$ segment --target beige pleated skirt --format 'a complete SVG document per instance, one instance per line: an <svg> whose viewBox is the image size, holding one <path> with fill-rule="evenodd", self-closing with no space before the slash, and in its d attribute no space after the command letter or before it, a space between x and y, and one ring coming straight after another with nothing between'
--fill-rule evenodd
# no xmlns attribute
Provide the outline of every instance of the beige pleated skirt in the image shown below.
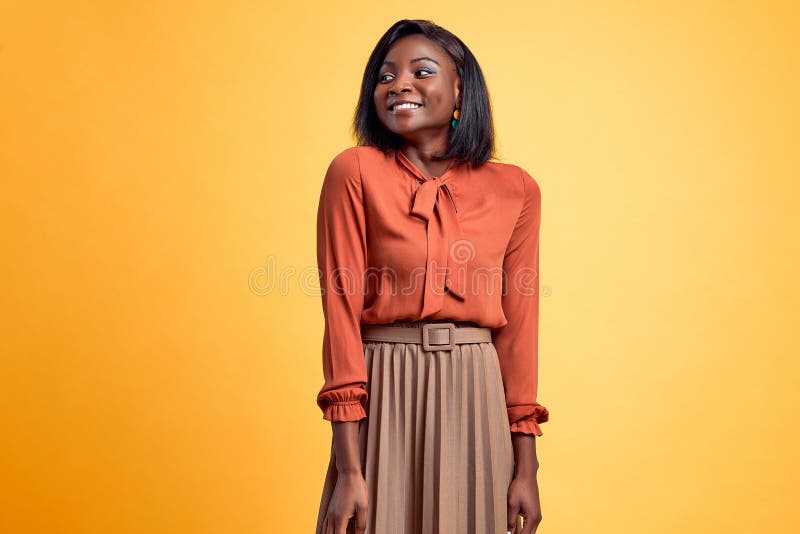
<svg viewBox="0 0 800 534"><path fill-rule="evenodd" d="M360 460L368 491L367 534L505 534L507 530L507 492L514 473L514 458L498 356L491 341L456 345L452 350L424 350L422 344L365 340L363 344L368 380L368 417L359 421ZM335 452L332 438L330 459L323 487L315 534L324 534L323 525L337 478ZM391 325L409 327L421 325L428 321L404 322ZM355 532L354 516L347 527L347 534ZM457 328L478 325L455 322Z"/></svg>

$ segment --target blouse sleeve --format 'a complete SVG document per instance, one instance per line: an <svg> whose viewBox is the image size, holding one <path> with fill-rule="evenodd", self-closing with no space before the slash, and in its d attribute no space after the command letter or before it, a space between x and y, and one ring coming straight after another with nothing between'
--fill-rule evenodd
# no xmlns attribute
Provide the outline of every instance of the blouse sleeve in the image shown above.
<svg viewBox="0 0 800 534"><path fill-rule="evenodd" d="M523 204L504 256L502 307L508 324L493 331L493 343L497 351L505 392L510 431L541 436L542 432L539 425L549 419L548 410L537 402L538 366L539 269L539 239L541 204L541 194L538 184L527 172L520 168L522 172L524 196Z"/></svg>
<svg viewBox="0 0 800 534"><path fill-rule="evenodd" d="M322 185L317 216L317 254L324 321L322 356L324 384L317 396L317 403L323 412L323 418L330 421L357 421L366 417L367 395L366 385L367 377L360 327L360 322L364 299L363 278L366 261L366 237L364 207L358 156L353 147L337 155L330 164Z"/></svg>

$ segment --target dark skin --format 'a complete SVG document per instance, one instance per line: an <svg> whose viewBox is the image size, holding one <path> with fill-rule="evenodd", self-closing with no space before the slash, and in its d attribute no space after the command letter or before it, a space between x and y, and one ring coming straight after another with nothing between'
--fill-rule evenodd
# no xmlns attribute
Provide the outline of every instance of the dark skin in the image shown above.
<svg viewBox="0 0 800 534"><path fill-rule="evenodd" d="M346 529L351 517L355 516L355 533L360 534L365 533L368 501L367 486L360 464L358 436L359 422L337 422L332 422L334 449L337 471L337 480L322 528L323 534L346 534Z"/></svg>
<svg viewBox="0 0 800 534"><path fill-rule="evenodd" d="M374 94L374 104L379 118L386 128L402 137L405 141L401 151L429 178L441 176L453 162L453 158L435 162L430 156L444 151L448 147L450 124L454 109L461 107L461 81L455 64L447 53L438 45L422 35L414 34L402 38L395 42L385 57ZM347 523L354 517L355 533L361 534L365 532L368 501L366 484L359 461L358 422L332 422L338 477L322 530L326 534L346 534ZM535 534L541 519L537 474L539 465L536 453L535 435L511 433L515 462L515 472L507 493L508 510L507 527L513 534ZM391 105L404 101L420 104L416 109L392 110ZM520 516L524 519L524 526L519 528Z"/></svg>

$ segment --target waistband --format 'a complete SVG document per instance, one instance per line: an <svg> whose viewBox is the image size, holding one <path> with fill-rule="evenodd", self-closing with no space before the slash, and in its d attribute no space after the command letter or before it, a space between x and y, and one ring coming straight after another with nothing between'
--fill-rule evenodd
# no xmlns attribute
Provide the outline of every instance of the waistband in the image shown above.
<svg viewBox="0 0 800 534"><path fill-rule="evenodd" d="M491 342L492 338L490 327L481 327L469 322L449 322L419 321L411 322L401 321L396 323L380 325L372 324L362 324L361 329L361 336L363 341L382 341L421 344L426 351L453 350L456 344Z"/></svg>

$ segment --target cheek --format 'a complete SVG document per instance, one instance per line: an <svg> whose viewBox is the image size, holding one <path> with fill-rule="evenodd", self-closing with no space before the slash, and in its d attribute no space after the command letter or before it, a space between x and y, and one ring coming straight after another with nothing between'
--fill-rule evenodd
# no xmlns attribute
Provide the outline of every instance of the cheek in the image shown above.
<svg viewBox="0 0 800 534"><path fill-rule="evenodd" d="M373 95L373 103L378 113L382 111L383 107L384 97L381 91L376 90Z"/></svg>

